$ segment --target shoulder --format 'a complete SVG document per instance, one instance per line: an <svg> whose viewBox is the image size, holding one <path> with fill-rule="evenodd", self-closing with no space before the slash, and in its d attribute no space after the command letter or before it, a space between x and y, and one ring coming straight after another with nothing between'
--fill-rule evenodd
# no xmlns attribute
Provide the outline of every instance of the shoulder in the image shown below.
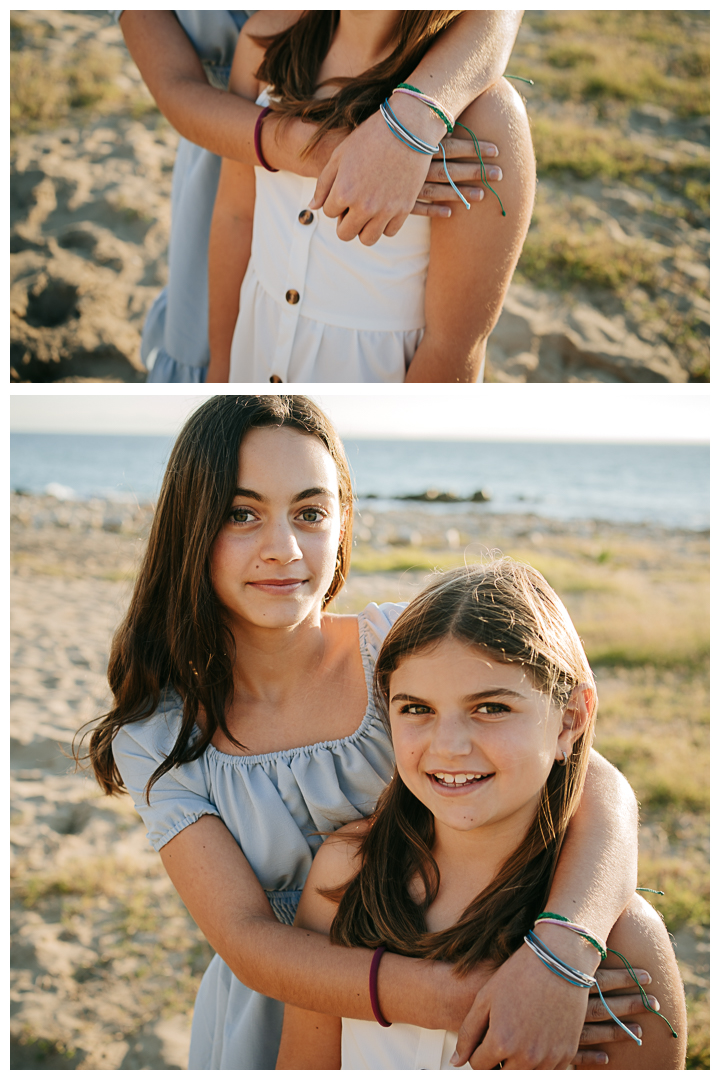
<svg viewBox="0 0 720 1080"><path fill-rule="evenodd" d="M304 888L294 925L328 934L343 890L360 869L360 843L369 826L369 821L363 820L348 824L326 838L315 857ZM338 892L336 896L322 895L328 893Z"/></svg>
<svg viewBox="0 0 720 1080"><path fill-rule="evenodd" d="M346 884L360 869L360 845L370 826L369 818L347 824L325 839L314 860L313 869L316 879L314 883L316 888L337 888Z"/></svg>
<svg viewBox="0 0 720 1080"><path fill-rule="evenodd" d="M253 13L244 24L240 32L234 57L230 80L230 89L235 93L253 100L258 96L262 85L255 76L264 57L265 49L254 38L261 38L274 35L286 29L296 21L299 13L295 11L260 10Z"/></svg>
<svg viewBox="0 0 720 1080"><path fill-rule="evenodd" d="M273 10L257 10L247 19L240 34L247 36L270 36L285 30L296 22L300 14L298 10L291 11Z"/></svg>
<svg viewBox="0 0 720 1080"><path fill-rule="evenodd" d="M373 602L367 605L365 609L359 614L359 623L361 640L374 661L389 631L406 608L407 604L388 602L379 605Z"/></svg>

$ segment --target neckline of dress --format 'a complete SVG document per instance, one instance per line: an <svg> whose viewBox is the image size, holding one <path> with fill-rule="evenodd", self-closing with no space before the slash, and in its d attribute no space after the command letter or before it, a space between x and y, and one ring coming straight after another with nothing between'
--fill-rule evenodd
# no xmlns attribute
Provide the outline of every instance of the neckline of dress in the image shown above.
<svg viewBox="0 0 720 1080"><path fill-rule="evenodd" d="M255 764L276 760L284 756L295 757L301 754L310 754L317 750L333 749L351 743L361 737L373 720L372 676L374 664L367 642L366 632L367 618L363 610L356 615L358 630L358 642L365 679L367 695L367 703L364 715L358 727L348 735L337 739L325 740L281 750L252 755L229 754L219 750L210 742L204 753L220 759L224 762Z"/></svg>

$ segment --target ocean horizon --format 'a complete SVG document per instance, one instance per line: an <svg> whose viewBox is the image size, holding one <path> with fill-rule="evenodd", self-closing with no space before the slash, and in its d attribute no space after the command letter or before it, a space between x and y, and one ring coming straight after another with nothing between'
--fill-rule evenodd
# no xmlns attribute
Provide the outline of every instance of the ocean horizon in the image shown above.
<svg viewBox="0 0 720 1080"><path fill-rule="evenodd" d="M452 505L460 511L465 505L474 512L531 514L560 520L589 519L626 523L652 522L669 527L703 530L709 528L709 446L693 444L640 444L544 442L476 442L349 438L344 441L359 504L369 499L379 508L403 505L402 497L433 490L468 499L481 490L490 495L487 503L460 502ZM13 433L11 437L11 489L81 501L97 498L119 502L152 502L157 496L174 439L170 436L43 434ZM409 504L426 513L442 513L446 504L416 502Z"/></svg>

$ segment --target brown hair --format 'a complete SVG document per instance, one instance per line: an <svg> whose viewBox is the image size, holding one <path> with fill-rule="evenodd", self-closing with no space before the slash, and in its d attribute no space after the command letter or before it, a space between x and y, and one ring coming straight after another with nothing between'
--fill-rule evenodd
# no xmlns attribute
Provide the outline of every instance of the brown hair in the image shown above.
<svg viewBox="0 0 720 1080"><path fill-rule="evenodd" d="M345 889L331 931L331 940L340 944L376 947L382 944L400 954L452 961L464 973L482 959L499 966L519 946L547 899L559 851L569 821L579 802L591 747L595 703L587 725L575 743L565 766L555 762L545 785L535 819L523 841L509 856L493 882L469 905L455 926L432 934L425 930L424 913L437 895L440 875L433 856L434 820L430 811L406 788L397 771L381 797L370 827L361 842L361 870ZM375 671L375 696L389 731L388 704L390 677L403 659L428 649L447 637L482 649L498 662L521 664L530 671L535 686L564 708L577 688L595 688L592 672L576 631L561 601L538 571L510 559L500 559L480 567L466 567L439 575L415 598L390 631L380 651ZM419 905L410 898L409 884L419 875L425 894Z"/></svg>
<svg viewBox="0 0 720 1080"><path fill-rule="evenodd" d="M272 109L285 118L298 117L319 126L305 149L305 153L330 129L356 127L376 111L397 85L408 77L426 53L436 36L449 26L463 12L459 11L403 11L399 13L395 36L395 47L391 55L356 78L335 78L330 81L339 85L338 93L329 98L315 99L318 73L332 41L339 22L340 11L306 11L293 25L275 35L252 38L267 51L255 77L273 87Z"/></svg>
<svg viewBox="0 0 720 1080"><path fill-rule="evenodd" d="M214 542L231 509L237 485L238 459L243 438L252 428L289 427L318 438L330 453L337 468L341 511L345 517L334 577L322 604L324 608L341 589L349 569L352 540L352 493L349 469L341 443L328 418L311 399L301 396L225 396L210 398L187 421L174 446L166 470L146 550L128 611L113 639L107 674L115 704L91 732L88 755L100 787L109 795L125 789L113 757L112 742L117 731L126 724L152 716L167 690L173 687L183 701L182 723L174 748L149 779L147 790L171 768L200 758L219 728L232 743L241 746L229 733L224 715L233 695L234 638L225 624L211 583L210 556ZM194 729L200 707L205 715L201 734Z"/></svg>

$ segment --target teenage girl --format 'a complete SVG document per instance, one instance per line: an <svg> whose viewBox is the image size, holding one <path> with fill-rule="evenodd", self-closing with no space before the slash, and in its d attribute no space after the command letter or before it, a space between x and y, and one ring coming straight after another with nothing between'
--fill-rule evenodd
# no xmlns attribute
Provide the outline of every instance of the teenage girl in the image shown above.
<svg viewBox="0 0 720 1080"><path fill-rule="evenodd" d="M456 1037L447 1031L385 1022L374 979L382 952L449 961L462 974L481 962L494 969L519 948L534 958L539 976L548 957L532 926L557 926L566 939L554 948L562 963L556 974L565 980L564 947L577 933L589 956L607 951L595 927L576 926L560 912L545 913L558 854L585 780L596 710L596 692L592 673L566 609L541 575L529 567L504 558L483 567L467 567L440 575L413 601L387 634L375 667L375 694L393 742L397 770L369 821L348 825L326 841L312 864L295 925L328 934L332 943L376 950L369 990L376 1021L337 1018L287 1007L277 1068L327 1069L439 1069L453 1066ZM685 1016L682 984L668 936L656 912L636 894L627 920L609 935L609 948L629 954L651 972L671 1024L650 1011L642 1019L642 1046L630 1040L604 1047L607 1068L682 1069L685 1051ZM471 1062L476 1069L497 1067L505 1055L494 1060L481 1050ZM609 964L622 962L611 951Z"/></svg>
<svg viewBox="0 0 720 1080"><path fill-rule="evenodd" d="M250 13L246 11L145 11L116 11L127 45L160 109L181 136L173 175L169 281L151 308L144 327L141 354L153 382L204 382L209 361L207 259L208 236L220 168L220 155L252 166L258 162L252 136L261 109L252 102L226 92L239 31ZM270 165L318 179L319 197L328 215L337 219L344 239L360 234L368 244L398 229L407 214L444 212L440 205L457 199L440 164L420 157L408 164L402 145L387 148L383 121L376 113L346 138L339 131L326 134L305 157L300 154L308 138L308 127L298 119L277 130L277 117L267 117L261 130L262 152ZM503 75L522 15L517 11L468 11L437 39L411 76L411 81L432 86L450 110L457 114ZM475 201L477 162L452 160L449 171L469 201ZM457 159L466 144L451 139L445 147L449 159ZM418 110L418 132L432 136L432 123ZM483 142L483 156L495 159L499 148ZM493 159L488 170L492 184L501 177Z"/></svg>
<svg viewBox="0 0 720 1080"><path fill-rule="evenodd" d="M108 674L115 704L90 737L90 757L104 792L129 791L177 891L217 954L203 977L194 1012L190 1060L191 1069L275 1068L284 1001L313 1011L372 1019L366 988L371 952L330 946L327 937L292 927L297 905L321 835L371 813L393 770L392 747L371 694L373 670L379 647L401 608L397 604L370 605L358 615L339 616L326 610L348 574L352 537L352 492L345 452L328 418L305 396L228 396L209 399L189 418L172 451L129 610L113 641ZM381 1000L389 1020L458 1030L469 1011L468 1038L473 1050L490 1024L486 1040L503 1042L505 1058L518 1067L554 1067L594 1040L597 1023L584 1024L587 1002L521 948L491 976L480 967L465 979L455 979L451 965L389 955L380 969ZM636 806L628 785L604 759L593 754L580 806L572 819L548 903L607 934L622 914L636 884ZM630 987L624 973L609 973L607 986ZM582 946L562 941L567 959ZM555 927L541 930L551 945Z"/></svg>
<svg viewBox="0 0 720 1080"><path fill-rule="evenodd" d="M498 318L529 224L535 188L534 159L527 118L520 97L502 78L463 112L454 134L465 139L469 154L480 164L466 127L503 146L504 176L501 202L488 185L477 189L483 200L466 208L456 201L450 217L409 218L400 230L368 247L365 235L342 244L343 231L318 210L313 179L224 160L211 228L209 255L211 381L250 382L472 382L481 378L488 336ZM379 135L391 156L401 151L409 170L426 156L407 142L417 135L425 145L437 147L452 125L431 84L418 86L432 100L428 104L401 88L435 38L461 16L461 12L309 11L289 26L286 13L259 11L242 28L230 78L230 89L287 118L301 118L318 125L320 133L356 127L382 107Z"/></svg>

